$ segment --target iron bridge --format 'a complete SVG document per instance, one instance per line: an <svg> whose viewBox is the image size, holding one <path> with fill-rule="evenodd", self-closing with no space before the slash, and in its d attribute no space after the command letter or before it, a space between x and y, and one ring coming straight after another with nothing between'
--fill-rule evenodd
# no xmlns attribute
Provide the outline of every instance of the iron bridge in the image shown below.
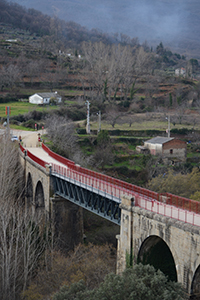
<svg viewBox="0 0 200 300"><path fill-rule="evenodd" d="M120 225L121 217L121 209L120 207L121 199L115 197L111 194L109 194L105 191L98 190L92 186L90 186L70 178L54 173L55 174L51 174L51 177L53 184L55 196L56 195L60 196L98 215L116 224Z"/></svg>

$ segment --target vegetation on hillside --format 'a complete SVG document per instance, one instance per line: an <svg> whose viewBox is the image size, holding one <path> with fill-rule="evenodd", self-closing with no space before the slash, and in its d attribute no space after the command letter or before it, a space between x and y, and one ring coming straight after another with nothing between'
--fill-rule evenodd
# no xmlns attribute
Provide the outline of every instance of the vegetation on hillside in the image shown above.
<svg viewBox="0 0 200 300"><path fill-rule="evenodd" d="M166 174L159 175L151 180L148 185L149 189L160 193L164 193L167 192L172 194L181 196L187 198L193 199L195 200L199 200L200 190L200 173L198 168L193 168L191 172L184 174L180 172L176 173L171 170Z"/></svg>
<svg viewBox="0 0 200 300"><path fill-rule="evenodd" d="M75 299L79 300L84 299L95 299L100 300L104 299L117 300L131 300L135 299L140 300L155 300L153 299L162 300L177 300L186 299L186 296L183 292L182 287L178 283L172 282L168 282L167 279L161 271L156 271L153 267L148 265L146 266L139 264L130 269L125 270L121 275L110 274L105 277L104 281L98 288L91 290L87 288L83 281L80 281L70 286L65 285L61 288L59 292L54 295L53 300L68 300Z"/></svg>
<svg viewBox="0 0 200 300"><path fill-rule="evenodd" d="M111 43L115 41L113 36L103 33L97 30L88 30L84 27L72 21L68 22L63 21L56 18L53 18L47 15L43 14L39 11L34 9L28 9L16 3L10 2L5 1L7 0L0 0L0 19L1 25L10 24L13 28L17 28L26 31L21 33L23 38L24 32L29 32L37 37L45 37L46 47L50 49L54 48L54 44L55 42L61 51L64 47L73 48L79 49L79 45L84 41L91 41L93 42L102 41L106 43ZM50 35L54 39L52 44L52 39L50 39ZM133 38L132 42L135 44L135 40Z"/></svg>
<svg viewBox="0 0 200 300"><path fill-rule="evenodd" d="M115 249L108 245L102 245L96 246L91 244L87 245L80 244L75 247L74 251L67 254L67 256L62 255L59 251L53 251L51 255L49 252L50 259L46 268L41 268L36 277L31 279L30 285L27 290L23 293L24 299L28 300L33 299L37 296L37 299L48 299L48 297L59 290L60 287L65 284L70 285L79 281L83 280L88 288L91 289L98 287L101 282L103 281L105 276L110 273L115 271L115 264L116 260Z"/></svg>

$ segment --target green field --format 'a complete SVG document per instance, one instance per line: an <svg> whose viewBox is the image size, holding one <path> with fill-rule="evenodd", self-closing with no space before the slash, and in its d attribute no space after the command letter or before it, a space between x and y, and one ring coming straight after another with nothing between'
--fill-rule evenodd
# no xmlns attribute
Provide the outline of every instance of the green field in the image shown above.
<svg viewBox="0 0 200 300"><path fill-rule="evenodd" d="M133 122L130 128L129 123L118 124L116 123L114 127L106 121L102 120L101 125L101 130L118 130L116 129L123 130L155 130L164 131L168 128L168 123L159 119L154 117L146 119L145 114L141 114L139 122ZM11 117L24 114L35 110L39 111L48 112L52 110L59 109L59 106L48 106L50 105L42 106L32 104L28 102L22 102L20 101L18 102L0 103L0 117L5 119L7 117L5 109L7 105L11 107ZM171 130L175 128L178 129L184 128L191 129L193 128L192 124L186 122L182 124L177 124L174 126L171 122L170 127ZM99 126L98 120L95 122L90 121L90 127L92 131L98 130ZM78 123L81 128L85 128L86 117L85 120L74 122ZM75 102L73 101L66 101L65 106L69 106ZM196 124L195 127L196 131L200 129L200 124ZM133 116L134 119L134 113Z"/></svg>
<svg viewBox="0 0 200 300"><path fill-rule="evenodd" d="M132 123L131 128L128 123L120 124L115 124L115 125L114 129L110 124L102 122L101 127L102 130L118 130L116 129L125 130L157 130L164 131L168 128L168 124L167 123L162 121L152 120L146 121L144 120L139 123L137 122ZM191 129L193 128L193 126L189 124L176 124L175 126L172 124L170 124L170 128L171 130L175 128L178 129L184 128ZM99 125L98 122L91 122L90 125L91 130L97 130ZM199 129L199 125L197 125L196 124L195 129ZM141 118L142 120L142 115Z"/></svg>
<svg viewBox="0 0 200 300"><path fill-rule="evenodd" d="M47 111L58 108L55 106L40 106L26 102L10 102L8 103L0 103L0 117L2 117L6 118L6 113L5 108L6 106L10 106L11 108L11 116L19 115L20 114L24 114L34 110L43 111Z"/></svg>

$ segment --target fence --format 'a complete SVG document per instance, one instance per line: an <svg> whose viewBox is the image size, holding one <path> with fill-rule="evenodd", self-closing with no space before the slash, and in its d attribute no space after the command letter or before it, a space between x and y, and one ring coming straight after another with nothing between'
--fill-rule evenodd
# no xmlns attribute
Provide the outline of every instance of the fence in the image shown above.
<svg viewBox="0 0 200 300"><path fill-rule="evenodd" d="M82 167L76 164L72 161L57 154L52 151L42 143L42 148L53 158L64 165L64 167L57 164L52 164L52 172L61 176L69 178L84 185L94 188L118 198L125 194L136 198L135 205L140 207L157 213L166 216L195 225L200 226L200 202L178 196L168 193L160 194L114 178ZM44 168L47 163L27 151L27 155ZM20 149L24 152L25 149L20 145Z"/></svg>

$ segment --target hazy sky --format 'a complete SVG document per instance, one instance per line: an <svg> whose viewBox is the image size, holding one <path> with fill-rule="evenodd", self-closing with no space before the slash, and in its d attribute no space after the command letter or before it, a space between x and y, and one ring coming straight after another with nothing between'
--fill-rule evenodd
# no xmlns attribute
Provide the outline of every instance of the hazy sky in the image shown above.
<svg viewBox="0 0 200 300"><path fill-rule="evenodd" d="M64 20L69 21L71 20L89 29L96 28L108 33L123 33L128 35L131 37L138 37L140 42L147 40L177 41L183 33L188 32L188 18L191 17L191 11L192 7L197 5L200 7L200 0L17 0L15 1L21 5L34 8L48 14L55 15Z"/></svg>

